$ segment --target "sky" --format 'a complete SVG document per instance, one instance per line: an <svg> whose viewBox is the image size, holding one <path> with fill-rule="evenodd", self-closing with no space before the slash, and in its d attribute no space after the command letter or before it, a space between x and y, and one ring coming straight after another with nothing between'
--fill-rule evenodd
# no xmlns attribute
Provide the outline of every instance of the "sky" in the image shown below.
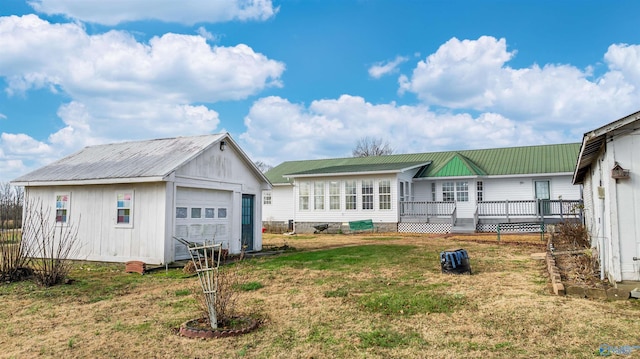
<svg viewBox="0 0 640 359"><path fill-rule="evenodd" d="M547 0L530 1L492 0L136 0L0 0L0 183L6 182L88 146L106 143L228 132L250 158L274 166L284 161L350 156L358 140L368 136L388 143L395 154L580 142L584 133L640 110L640 31L633 17L640 12L639 1Z"/></svg>

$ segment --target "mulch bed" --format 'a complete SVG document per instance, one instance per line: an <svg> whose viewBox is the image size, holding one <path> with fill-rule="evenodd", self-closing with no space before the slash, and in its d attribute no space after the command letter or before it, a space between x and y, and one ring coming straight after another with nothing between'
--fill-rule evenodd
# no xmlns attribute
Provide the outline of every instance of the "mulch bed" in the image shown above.
<svg viewBox="0 0 640 359"><path fill-rule="evenodd" d="M551 239L555 261L563 283L577 285L589 288L600 288L605 289L613 286L607 280L601 280L600 277L599 267L592 249L566 236L555 233Z"/></svg>

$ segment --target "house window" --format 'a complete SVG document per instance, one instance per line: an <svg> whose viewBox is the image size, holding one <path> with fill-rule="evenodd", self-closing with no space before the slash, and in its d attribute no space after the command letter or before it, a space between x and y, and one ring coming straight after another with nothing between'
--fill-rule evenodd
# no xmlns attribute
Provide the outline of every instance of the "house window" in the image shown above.
<svg viewBox="0 0 640 359"><path fill-rule="evenodd" d="M117 213L116 224L123 225L131 225L133 222L133 214L132 210L133 204L133 194L132 190L127 192L119 192L116 194L117 200L117 207L116 209Z"/></svg>
<svg viewBox="0 0 640 359"><path fill-rule="evenodd" d="M64 194L56 194L56 223L63 224L68 222L70 196L69 192Z"/></svg>
<svg viewBox="0 0 640 359"><path fill-rule="evenodd" d="M299 188L299 209L302 210L308 210L309 208L309 204L310 186L308 182L301 182Z"/></svg>
<svg viewBox="0 0 640 359"><path fill-rule="evenodd" d="M477 181L476 189L477 191L477 201L479 202L484 200L483 197L483 182L481 181Z"/></svg>
<svg viewBox="0 0 640 359"><path fill-rule="evenodd" d="M454 189L455 191L454 183L452 182L445 182L442 185L443 202L453 202L455 199L455 194Z"/></svg>
<svg viewBox="0 0 640 359"><path fill-rule="evenodd" d="M356 210L357 208L357 191L356 182L355 180L353 181L346 181L345 184L345 206L347 210Z"/></svg>
<svg viewBox="0 0 640 359"><path fill-rule="evenodd" d="M374 194L372 193L374 192L373 185L373 180L363 180L361 185L362 193L362 209L365 210L371 210L374 208L373 205Z"/></svg>
<svg viewBox="0 0 640 359"><path fill-rule="evenodd" d="M456 182L456 200L459 202L467 202L469 201L468 188L468 182L464 181L465 182Z"/></svg>
<svg viewBox="0 0 640 359"><path fill-rule="evenodd" d="M437 197L436 190L436 184L437 183L433 182L431 184L431 189L432 201L434 201L435 202Z"/></svg>
<svg viewBox="0 0 640 359"><path fill-rule="evenodd" d="M267 191L263 192L263 204L266 205L271 205L272 203L272 195L271 191Z"/></svg>
<svg viewBox="0 0 640 359"><path fill-rule="evenodd" d="M325 187L324 182L314 182L314 210L324 210L325 194Z"/></svg>
<svg viewBox="0 0 640 359"><path fill-rule="evenodd" d="M330 191L329 196L330 205L329 209L332 210L340 210L340 182L335 181L331 181L329 185L329 189Z"/></svg>
<svg viewBox="0 0 640 359"><path fill-rule="evenodd" d="M390 180L380 180L379 183L379 210L386 210L391 209L391 195Z"/></svg>

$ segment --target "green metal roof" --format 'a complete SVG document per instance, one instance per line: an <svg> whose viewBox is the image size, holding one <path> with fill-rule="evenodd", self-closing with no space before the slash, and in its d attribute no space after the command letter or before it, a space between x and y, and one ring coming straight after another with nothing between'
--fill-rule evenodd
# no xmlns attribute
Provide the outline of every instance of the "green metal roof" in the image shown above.
<svg viewBox="0 0 640 359"><path fill-rule="evenodd" d="M283 162L266 173L267 178L274 184L285 184L290 182L284 175L316 174L323 175L351 172L369 172L407 168L406 164L432 163L419 172L417 177L472 176L559 173L572 173L575 167L581 143L564 144L470 150L452 151L352 158L338 158L314 160L292 161Z"/></svg>
<svg viewBox="0 0 640 359"><path fill-rule="evenodd" d="M303 175L316 175L329 174L352 173L381 172L391 172L428 165L431 161L422 161L418 162L400 162L360 164L348 164L316 168L287 174L292 176L291 177Z"/></svg>
<svg viewBox="0 0 640 359"><path fill-rule="evenodd" d="M439 168L435 168L430 172L433 174L429 177L442 177L465 176L479 176L486 175L485 171L468 158L458 153L456 153ZM423 176L422 172L420 175Z"/></svg>

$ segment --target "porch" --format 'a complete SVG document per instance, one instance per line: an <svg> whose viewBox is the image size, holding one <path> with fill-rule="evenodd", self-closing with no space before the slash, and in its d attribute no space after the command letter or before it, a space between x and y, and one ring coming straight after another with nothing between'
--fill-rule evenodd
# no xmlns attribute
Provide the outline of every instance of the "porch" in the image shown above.
<svg viewBox="0 0 640 359"><path fill-rule="evenodd" d="M400 215L400 223L411 223L434 224L430 227L438 228L437 232L449 232L456 228L462 231L470 231L491 232L495 231L499 223L513 223L532 222L555 223L568 219L576 219L582 221L582 200L567 200L560 199L554 200L478 201L472 217L468 218L459 217L456 202L428 201L404 201L399 203Z"/></svg>

